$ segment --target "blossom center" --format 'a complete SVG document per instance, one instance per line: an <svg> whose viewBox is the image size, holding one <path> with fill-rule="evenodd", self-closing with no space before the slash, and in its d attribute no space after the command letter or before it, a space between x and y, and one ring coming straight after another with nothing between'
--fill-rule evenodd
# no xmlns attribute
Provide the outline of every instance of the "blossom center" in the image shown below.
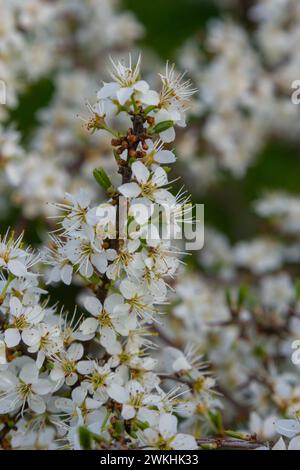
<svg viewBox="0 0 300 470"><path fill-rule="evenodd" d="M23 314L18 317L15 318L15 322L14 323L16 328L21 331L29 327L30 325L30 324L24 314Z"/></svg>

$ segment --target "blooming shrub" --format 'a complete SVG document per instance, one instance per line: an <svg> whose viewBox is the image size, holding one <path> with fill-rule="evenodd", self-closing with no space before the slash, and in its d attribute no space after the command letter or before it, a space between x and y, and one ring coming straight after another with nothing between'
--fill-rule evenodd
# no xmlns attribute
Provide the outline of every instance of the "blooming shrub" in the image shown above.
<svg viewBox="0 0 300 470"><path fill-rule="evenodd" d="M122 12L110 0L51 2L15 0L4 3L5 26L0 63L1 78L8 84L6 106L1 107L0 151L1 220L7 216L13 229L0 229L0 449L252 449L299 450L299 283L298 279L300 198L284 189L268 190L251 202L256 225L254 237L229 239L222 231L206 224L204 248L188 256L177 236L183 219L193 226L197 223L190 193L176 183L182 176L193 196L201 193L202 199L230 173L233 181L246 178L267 141L275 137L296 145L299 139L298 110L289 97L300 57L297 48L299 6L297 0L251 2L244 11L251 28L234 18L218 19L210 22L200 46L191 38L179 52L179 64L188 70L195 86L169 62L160 74L153 74L159 61L146 51L141 76L141 55L125 53L143 33L143 28L130 12ZM48 75L53 85L49 103L35 115L40 125L25 132L11 126L11 116L22 100L22 93ZM111 53L121 59L110 59L110 79L102 69ZM32 229L36 248L30 249L26 241ZM238 1L228 0L225 8L234 9ZM81 117L84 98L87 102L87 117ZM105 79L95 98L95 91L99 88L99 75ZM242 213L232 211L233 216L244 220Z"/></svg>

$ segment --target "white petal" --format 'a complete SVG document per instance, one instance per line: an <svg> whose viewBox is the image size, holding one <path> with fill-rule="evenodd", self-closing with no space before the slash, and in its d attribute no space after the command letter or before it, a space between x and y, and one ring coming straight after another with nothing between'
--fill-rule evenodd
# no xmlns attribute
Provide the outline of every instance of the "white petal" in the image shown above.
<svg viewBox="0 0 300 470"><path fill-rule="evenodd" d="M119 403L123 403L122 404L126 403L129 399L129 394L127 390L123 387L116 383L112 383L107 389L108 394L111 398Z"/></svg>
<svg viewBox="0 0 300 470"><path fill-rule="evenodd" d="M138 411L137 415L137 419L140 421L144 422L148 422L151 427L153 426L153 428L157 424L159 416L159 412L155 410L151 410L147 408L143 407Z"/></svg>
<svg viewBox="0 0 300 470"><path fill-rule="evenodd" d="M155 170L153 177L152 178L152 179L155 184L159 187L164 185L168 183L168 179L167 174L163 168L159 167Z"/></svg>
<svg viewBox="0 0 300 470"><path fill-rule="evenodd" d="M141 162L139 161L137 161L132 164L132 172L134 176L135 176L139 183L144 183L149 179L150 173L146 166Z"/></svg>
<svg viewBox="0 0 300 470"><path fill-rule="evenodd" d="M158 162L162 164L166 164L173 163L176 161L176 158L173 152L169 150L160 150L160 151L156 153L154 158L156 162Z"/></svg>
<svg viewBox="0 0 300 470"><path fill-rule="evenodd" d="M133 89L130 87L126 88L120 88L117 92L117 98L120 104L123 105L125 104L128 99L130 99L131 96L133 92Z"/></svg>
<svg viewBox="0 0 300 470"><path fill-rule="evenodd" d="M99 99L103 99L116 96L115 95L117 90L120 88L118 84L114 82L109 82L111 83L105 83L103 87L98 91L97 96Z"/></svg>
<svg viewBox="0 0 300 470"><path fill-rule="evenodd" d="M273 447L272 450L286 450L286 446L284 441L282 437L281 437Z"/></svg>
<svg viewBox="0 0 300 470"><path fill-rule="evenodd" d="M76 373L72 372L69 376L66 377L66 383L68 386L72 386L76 383L78 379L78 375Z"/></svg>
<svg viewBox="0 0 300 470"><path fill-rule="evenodd" d="M134 201L138 201L140 202L135 202L129 206L129 215L132 215L137 223L140 225L144 225L148 220L153 213L154 209L154 204L150 203L151 202L147 199L143 198L139 198Z"/></svg>
<svg viewBox="0 0 300 470"><path fill-rule="evenodd" d="M14 328L9 328L5 330L5 332L4 336L5 342L8 348L12 348L18 345L21 339L21 336L18 330Z"/></svg>
<svg viewBox="0 0 300 470"><path fill-rule="evenodd" d="M68 349L67 354L69 358L73 361L78 361L83 356L84 350L82 344L78 343L72 343Z"/></svg>
<svg viewBox="0 0 300 470"><path fill-rule="evenodd" d="M37 357L36 361L36 365L38 368L39 369L41 368L44 362L45 358L45 353L43 351L39 351Z"/></svg>
<svg viewBox="0 0 300 470"><path fill-rule="evenodd" d="M133 87L134 89L143 93L147 92L149 89L149 85L146 81L142 80L136 82Z"/></svg>
<svg viewBox="0 0 300 470"><path fill-rule="evenodd" d="M28 363L24 365L23 366L19 376L21 380L28 384L36 382L38 379L39 371L35 363Z"/></svg>
<svg viewBox="0 0 300 470"><path fill-rule="evenodd" d="M176 359L172 365L174 372L176 372L176 373L182 370L188 370L192 368L186 359L183 354L181 356Z"/></svg>
<svg viewBox="0 0 300 470"><path fill-rule="evenodd" d="M27 346L32 346L37 343L40 339L40 334L38 330L34 329L25 329L22 333L22 339Z"/></svg>
<svg viewBox="0 0 300 470"><path fill-rule="evenodd" d="M292 438L288 445L288 450L300 450L300 436L295 436L297 437Z"/></svg>
<svg viewBox="0 0 300 470"><path fill-rule="evenodd" d="M92 314L94 316L98 316L100 313L102 309L102 305L100 301L95 297L91 296L87 297L86 297L84 301L84 306L88 312Z"/></svg>
<svg viewBox="0 0 300 470"><path fill-rule="evenodd" d="M161 415L159 423L159 431L163 438L165 439L169 439L176 434L177 430L177 418L173 415L166 413Z"/></svg>
<svg viewBox="0 0 300 470"><path fill-rule="evenodd" d="M122 412L121 413L122 417L126 420L134 418L135 414L135 410L133 406L124 404L122 408Z"/></svg>
<svg viewBox="0 0 300 470"><path fill-rule="evenodd" d="M133 253L139 248L140 242L139 240L129 240L127 244L127 250L129 253Z"/></svg>
<svg viewBox="0 0 300 470"><path fill-rule="evenodd" d="M22 402L21 400L13 400L9 397L5 398L2 398L0 401L0 414L6 414L18 409L21 406Z"/></svg>
<svg viewBox="0 0 300 470"><path fill-rule="evenodd" d="M100 273L104 273L107 267L107 259L105 255L103 254L97 254L91 256L91 260L93 264Z"/></svg>
<svg viewBox="0 0 300 470"><path fill-rule="evenodd" d="M22 312L23 308L21 303L19 299L16 297L12 297L10 300L10 310L12 315L15 316L19 316Z"/></svg>
<svg viewBox="0 0 300 470"><path fill-rule="evenodd" d="M138 290L138 286L135 284L127 280L123 280L120 285L120 290L125 299L131 299L137 294Z"/></svg>
<svg viewBox="0 0 300 470"><path fill-rule="evenodd" d="M159 102L160 101L159 96L157 92L152 90L149 90L146 92L141 93L140 98L140 99L144 104L149 105L157 105Z"/></svg>
<svg viewBox="0 0 300 470"><path fill-rule="evenodd" d="M163 188L162 188L155 190L155 199L156 203L163 205L167 215L172 208L176 206L176 200L175 196L170 193L170 192Z"/></svg>
<svg viewBox="0 0 300 470"><path fill-rule="evenodd" d="M168 143L172 142L174 141L176 136L175 131L173 127L172 127L168 129L167 130L160 133L160 138L163 142Z"/></svg>
<svg viewBox="0 0 300 470"><path fill-rule="evenodd" d="M72 280L73 269L71 265L66 265L62 268L61 273L61 279L66 285L70 285Z"/></svg>
<svg viewBox="0 0 300 470"><path fill-rule="evenodd" d="M137 183L133 182L131 183L126 183L120 186L119 187L118 189L120 193L124 196L128 198L133 197L137 197L141 193L141 189Z"/></svg>
<svg viewBox="0 0 300 470"><path fill-rule="evenodd" d="M75 404L80 406L83 402L86 397L87 393L88 392L81 387L76 387L78 388L73 389L72 394L72 399L75 403Z"/></svg>
<svg viewBox="0 0 300 470"><path fill-rule="evenodd" d="M271 439L274 435L276 432L275 424L276 422L276 417L274 416L270 416L266 418L263 425L263 434L267 439ZM259 433L259 431L255 431L258 433Z"/></svg>
<svg viewBox="0 0 300 470"><path fill-rule="evenodd" d="M38 305L37 305L32 308L26 309L26 316L29 322L33 324L39 323L43 318L44 316L44 310Z"/></svg>
<svg viewBox="0 0 300 470"><path fill-rule="evenodd" d="M88 318L84 320L80 326L80 330L83 334L88 335L93 333L97 330L99 323L97 319L93 318Z"/></svg>
<svg viewBox="0 0 300 470"><path fill-rule="evenodd" d="M72 400L68 398L57 398L55 401L55 405L58 410L61 410L67 413L72 413L74 410L74 404Z"/></svg>
<svg viewBox="0 0 300 470"><path fill-rule="evenodd" d="M86 277L89 278L93 275L94 270L92 265L90 261L87 259L80 267L79 271L81 275Z"/></svg>
<svg viewBox="0 0 300 470"><path fill-rule="evenodd" d="M32 390L36 393L40 395L45 395L51 391L53 387L53 385L49 380L45 379L38 379L37 382L32 385Z"/></svg>
<svg viewBox="0 0 300 470"><path fill-rule="evenodd" d="M10 272L13 274L18 277L25 276L27 273L26 267L25 267L23 263L22 263L18 260L10 260L7 265Z"/></svg>
<svg viewBox="0 0 300 470"><path fill-rule="evenodd" d="M123 303L123 299L121 295L116 293L117 294L112 294L106 298L104 305L105 309L106 310L111 313L112 313L117 306Z"/></svg>
<svg viewBox="0 0 300 470"><path fill-rule="evenodd" d="M32 395L28 400L28 404L29 406L35 413L40 414L44 413L46 409L46 406L43 399L37 395Z"/></svg>
<svg viewBox="0 0 300 470"><path fill-rule="evenodd" d="M135 329L137 325L137 319L136 317L133 313L129 316L125 314L127 310L131 309L129 305L123 305L118 307L117 306L115 314L112 320L113 320L113 324L116 331L123 336L128 336L130 331ZM125 309L126 306L126 311Z"/></svg>
<svg viewBox="0 0 300 470"><path fill-rule="evenodd" d="M126 149L120 154L120 157L123 161L127 161L128 159L128 150Z"/></svg>
<svg viewBox="0 0 300 470"><path fill-rule="evenodd" d="M5 371L5 372L0 373L0 390L6 392L11 390L15 388L18 383L18 379L16 377L13 373L9 371ZM1 404L1 399L0 402Z"/></svg>
<svg viewBox="0 0 300 470"><path fill-rule="evenodd" d="M84 360L77 363L77 370L80 374L84 375L89 374L93 372L94 368L93 362L89 360Z"/></svg>
<svg viewBox="0 0 300 470"><path fill-rule="evenodd" d="M87 208L91 202L91 197L90 193L86 190L82 188L81 188L74 198L77 202L80 207L83 208Z"/></svg>
<svg viewBox="0 0 300 470"><path fill-rule="evenodd" d="M55 382L59 381L60 380L64 379L64 373L61 367L57 366L56 368L56 366L51 370L50 374L50 378Z"/></svg>
<svg viewBox="0 0 300 470"><path fill-rule="evenodd" d="M87 398L85 403L87 407L87 409L96 409L100 407L101 405L101 403L100 402L96 400L91 398Z"/></svg>
<svg viewBox="0 0 300 470"><path fill-rule="evenodd" d="M196 441L194 437L190 435L184 434L180 434L179 432L171 442L172 447L176 450L193 450L198 449L198 446Z"/></svg>
<svg viewBox="0 0 300 470"><path fill-rule="evenodd" d="M300 432L300 422L299 424L296 420L290 419L279 419L276 424L276 429L278 433L282 435L290 438L292 437L296 434Z"/></svg>
<svg viewBox="0 0 300 470"><path fill-rule="evenodd" d="M101 333L100 344L109 352L110 352L116 342L116 335L114 331L110 328L102 328Z"/></svg>
<svg viewBox="0 0 300 470"><path fill-rule="evenodd" d="M136 395L136 393L140 393L144 392L144 389L140 382L139 382L136 380L132 380L127 383L126 387L130 395L131 394Z"/></svg>
<svg viewBox="0 0 300 470"><path fill-rule="evenodd" d="M116 256L117 258L117 254L116 250L112 249L106 249L105 253L107 260L111 261L115 260Z"/></svg>

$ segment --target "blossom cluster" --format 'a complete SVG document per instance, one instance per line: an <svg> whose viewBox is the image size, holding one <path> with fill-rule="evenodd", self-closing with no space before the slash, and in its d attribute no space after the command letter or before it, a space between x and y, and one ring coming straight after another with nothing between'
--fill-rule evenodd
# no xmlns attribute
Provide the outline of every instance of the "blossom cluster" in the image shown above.
<svg viewBox="0 0 300 470"><path fill-rule="evenodd" d="M75 197L67 193L65 203L57 205L62 214L58 229L51 237L49 248L38 257L23 248L21 235L16 241L7 233L1 243L1 331L0 411L4 418L1 431L12 448L81 448L81 434L88 431L93 447L129 448L142 446L159 449L194 449L199 446L192 435L177 429L177 416L188 422L197 408L205 410L204 418L209 423L211 413L221 405L214 393L215 380L208 375L197 353L197 346L190 345L184 354L174 348L166 348L167 364L172 364L172 372L182 375L182 386L172 385L172 376L151 353L157 347L152 339L158 331L170 284L173 280L179 263L176 250L169 240L162 240L154 226L149 227L154 202L177 214L182 204L169 190L167 165L175 161L174 152L164 148L164 142L171 142L175 135L175 125L184 125L184 115L188 97L193 93L188 82L167 65L166 72L160 76L162 84L160 92L151 90L148 83L140 78L140 57L134 66L130 63L112 62L112 82L105 83L98 93L98 102L90 109L92 114L86 126L95 132L100 128L113 135L112 144L118 171L122 176L121 184L114 187L104 169L96 169L93 175L109 196L107 202L91 207L89 195L82 189ZM83 312L69 317L64 310L57 312L58 307L46 300L47 291L39 286L39 273L33 270L37 263L47 264L47 283L62 282L69 285L75 277L83 290L79 302ZM119 223L112 234L112 214L120 212L124 195L128 203L127 236L122 238ZM131 125L124 134L109 127L109 120L120 112L126 114ZM11 419L14 423L13 430L8 427ZM169 220L176 225L176 216Z"/></svg>
<svg viewBox="0 0 300 470"><path fill-rule="evenodd" d="M13 232L1 227L0 252L0 449L120 449L143 448L162 449L231 448L287 450L299 449L299 420L300 400L298 350L300 330L299 246L300 197L278 188L256 194L251 206L251 236L229 238L216 228L206 226L204 248L188 257L181 243L162 234L177 235L183 214L193 212L188 194L177 186L177 176L182 175L191 193L209 197L228 174L243 181L264 147L272 139L284 139L290 145L299 142L298 107L291 102L291 85L299 71L299 2L295 0L260 0L243 4L244 20L230 13L244 2L215 0L227 15L209 22L199 44L193 37L179 50L179 62L196 83L197 93L187 78L168 63L163 73L153 76L159 60L145 51L145 79L141 79L141 58L124 60L125 53L143 33L142 27L130 12L121 12L116 1L73 0L44 2L39 0L4 0L0 67L1 77L7 84L7 104L1 108L0 144L0 217L19 218ZM21 132L11 125L13 112L22 104L22 95L49 76L53 91L49 103L35 115L38 122L32 132ZM26 229L34 231L42 245L35 251L26 247ZM99 90L99 78L110 54L117 52L120 60L111 59L110 72ZM229 196L229 215L243 224L244 216ZM218 211L222 212L224 186L217 195ZM174 180L169 176L174 163ZM85 100L88 112L81 112Z"/></svg>

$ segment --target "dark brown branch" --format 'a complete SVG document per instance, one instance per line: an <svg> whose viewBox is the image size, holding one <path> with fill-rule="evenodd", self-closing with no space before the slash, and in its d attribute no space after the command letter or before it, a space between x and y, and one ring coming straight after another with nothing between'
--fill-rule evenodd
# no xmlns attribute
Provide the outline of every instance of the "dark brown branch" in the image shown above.
<svg viewBox="0 0 300 470"><path fill-rule="evenodd" d="M268 444L255 440L250 439L249 441L236 439L218 438L202 438L197 440L197 443L204 448L219 449L225 449L230 450L228 449L245 450L253 450L261 446L269 447Z"/></svg>

